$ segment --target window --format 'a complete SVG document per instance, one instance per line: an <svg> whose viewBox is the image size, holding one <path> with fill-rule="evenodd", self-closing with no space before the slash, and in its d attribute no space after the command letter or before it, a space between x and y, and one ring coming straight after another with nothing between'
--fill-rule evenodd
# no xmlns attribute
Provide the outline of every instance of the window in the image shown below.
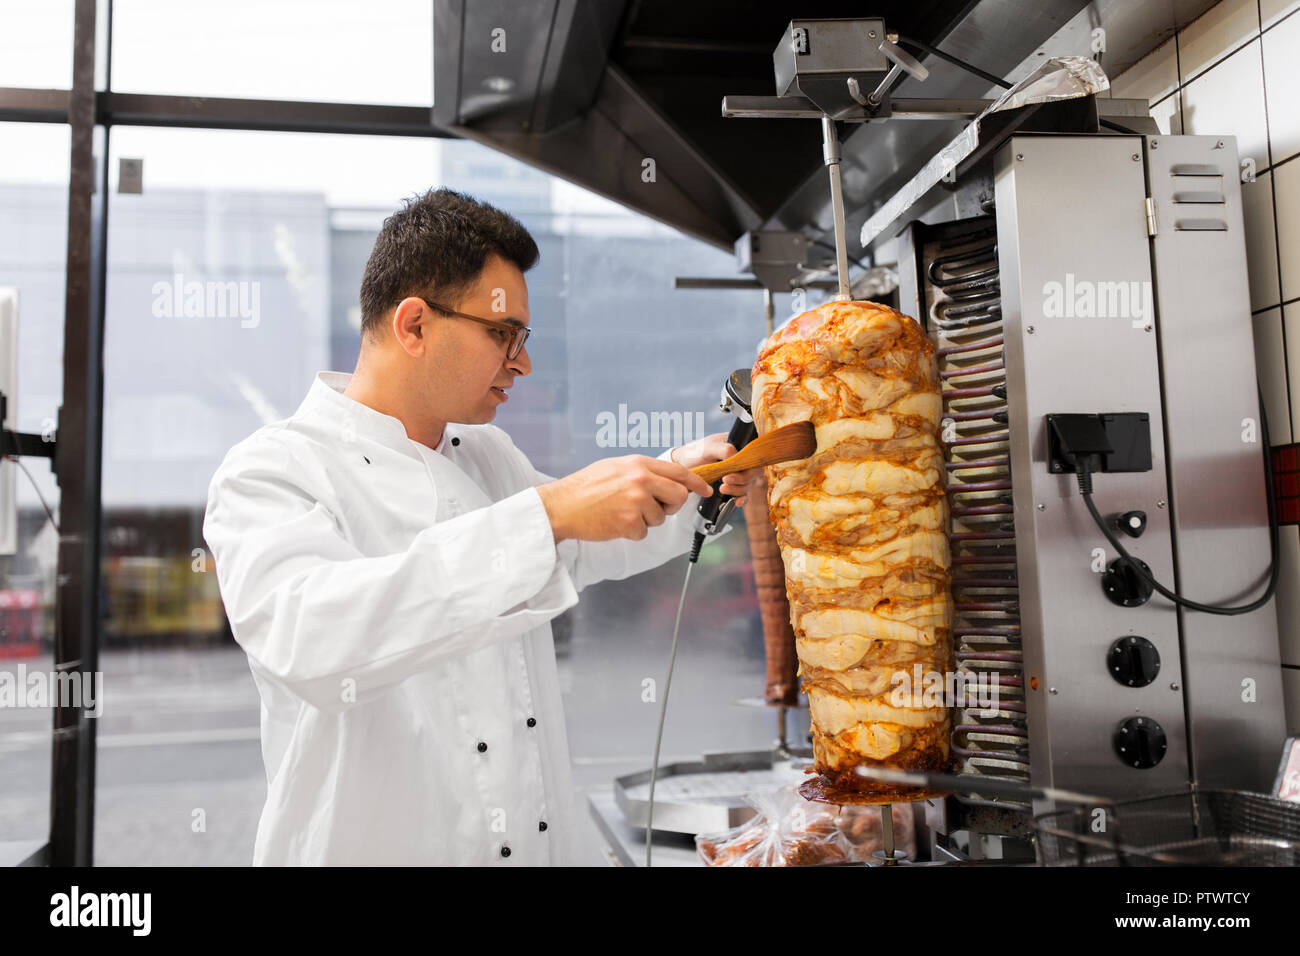
<svg viewBox="0 0 1300 956"><path fill-rule="evenodd" d="M48 699L26 693L29 675L49 675L53 664L54 606L58 534L46 511L47 504L57 518L60 498L49 461L25 456L19 465L7 461L0 465L13 485L17 516L17 546L13 555L0 555L0 682L7 682L15 696L0 707L0 749L6 772L0 776L0 865L13 865L45 844L49 830L52 715ZM62 357L70 142L68 127L0 122L0 268L0 286L6 298L17 301L17 389L8 399L15 404L14 429L39 434L52 430L62 397Z"/></svg>
<svg viewBox="0 0 1300 956"><path fill-rule="evenodd" d="M195 0L182 4L161 0L114 0L112 89L122 92L426 106L432 106L433 40L431 0L385 0L379 3L358 3L353 0L315 0L311 3L255 0Z"/></svg>
<svg viewBox="0 0 1300 956"><path fill-rule="evenodd" d="M121 128L113 130L110 170L123 158L143 159L143 193L110 193L103 488L105 618L100 662L116 703L101 717L95 860L101 864L247 864L266 787L259 744L258 699L242 650L230 639L201 531L208 482L227 449L262 425L293 413L318 370L352 371L359 346L358 286L380 223L405 196L442 184L511 210L533 231L543 254L529 276L534 374L519 382L497 419L541 471L560 476L607 455L648 454L730 426L715 404L725 375L751 362L764 329L760 292L673 292L673 274L731 275L732 257L473 143L422 139ZM632 580L597 585L555 626L579 785L610 782L614 770L646 767L656 713L640 699L641 680L662 677L685 558ZM693 584L665 753L767 746L776 720L761 707L729 711L727 721L700 720L741 697L762 696L762 643L743 528L707 545ZM176 293L194 283L236 293L191 311ZM616 423L630 413L661 413L663 425L644 440Z"/></svg>

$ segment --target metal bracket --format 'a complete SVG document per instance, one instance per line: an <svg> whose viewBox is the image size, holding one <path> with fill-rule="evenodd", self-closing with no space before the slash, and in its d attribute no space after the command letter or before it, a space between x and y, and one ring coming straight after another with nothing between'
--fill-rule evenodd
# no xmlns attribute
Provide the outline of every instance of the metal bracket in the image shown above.
<svg viewBox="0 0 1300 956"><path fill-rule="evenodd" d="M831 117L837 121L856 123L888 118L924 120L945 120L976 117L995 101L987 99L932 98L891 98L875 112L864 106L844 110ZM825 114L805 97L796 95L781 96L726 95L722 102L722 117L731 118L819 119Z"/></svg>
<svg viewBox="0 0 1300 956"><path fill-rule="evenodd" d="M57 440L47 439L42 434L18 432L0 426L0 456L9 457L48 457L52 463L56 460ZM0 423L7 417L7 396L0 392Z"/></svg>

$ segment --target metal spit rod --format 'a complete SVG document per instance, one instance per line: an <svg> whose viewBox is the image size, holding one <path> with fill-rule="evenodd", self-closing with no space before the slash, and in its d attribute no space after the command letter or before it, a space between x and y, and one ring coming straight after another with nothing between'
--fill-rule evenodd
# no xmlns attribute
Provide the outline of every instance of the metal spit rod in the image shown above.
<svg viewBox="0 0 1300 956"><path fill-rule="evenodd" d="M883 804L881 808L882 832L882 847L885 865L895 865L895 845L892 804Z"/></svg>
<svg viewBox="0 0 1300 956"><path fill-rule="evenodd" d="M840 163L841 159L840 146L834 121L830 116L823 114L822 119L824 162L829 171L837 263L838 287L837 300L846 301L851 299L849 288L849 274L844 205L842 191Z"/></svg>
<svg viewBox="0 0 1300 956"><path fill-rule="evenodd" d="M841 158L840 146L834 120L823 113L822 120L824 162L829 172L837 264L838 292L835 298L841 301L851 300L845 218L840 166ZM892 804L883 804L881 808L882 832L882 845L884 865L896 865Z"/></svg>

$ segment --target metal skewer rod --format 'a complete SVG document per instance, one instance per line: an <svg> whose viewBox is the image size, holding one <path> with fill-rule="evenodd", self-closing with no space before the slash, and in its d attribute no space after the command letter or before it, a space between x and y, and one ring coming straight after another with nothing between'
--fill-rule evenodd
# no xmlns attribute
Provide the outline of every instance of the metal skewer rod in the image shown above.
<svg viewBox="0 0 1300 956"><path fill-rule="evenodd" d="M895 843L892 804L884 804L881 808L882 834L882 846L885 865L895 865Z"/></svg>
<svg viewBox="0 0 1300 956"><path fill-rule="evenodd" d="M982 778L976 774L966 774L962 775L901 771L890 768L860 766L853 769L855 773L868 779L933 789L949 790L995 796L1009 796L1036 799L1043 799L1069 803L1095 806L1113 804L1112 798L1081 793L1053 787L1036 787L997 778Z"/></svg>
<svg viewBox="0 0 1300 956"><path fill-rule="evenodd" d="M834 121L829 115L822 115L824 165L829 169L838 279L838 292L835 298L841 301L850 300L849 275L844 204L843 200L840 165L841 159L840 146Z"/></svg>

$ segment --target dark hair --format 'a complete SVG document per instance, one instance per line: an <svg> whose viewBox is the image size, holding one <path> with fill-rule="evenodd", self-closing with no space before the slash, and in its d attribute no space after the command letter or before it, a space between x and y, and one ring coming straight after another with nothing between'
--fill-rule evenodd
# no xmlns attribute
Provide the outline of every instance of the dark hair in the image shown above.
<svg viewBox="0 0 1300 956"><path fill-rule="evenodd" d="M444 187L406 200L402 208L384 220L365 268L359 292L363 333L379 333L384 313L411 295L426 295L453 309L461 295L478 279L489 254L496 253L525 272L538 262L539 250L532 236L516 218L490 205Z"/></svg>

